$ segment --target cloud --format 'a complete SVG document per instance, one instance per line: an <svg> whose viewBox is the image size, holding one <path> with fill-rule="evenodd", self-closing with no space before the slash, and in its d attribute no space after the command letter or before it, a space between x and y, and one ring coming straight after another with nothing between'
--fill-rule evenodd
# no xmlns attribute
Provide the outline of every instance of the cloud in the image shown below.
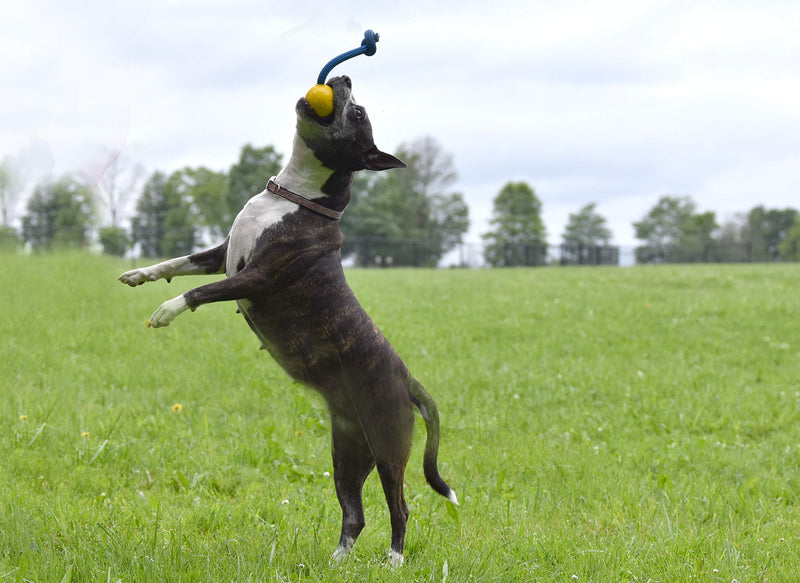
<svg viewBox="0 0 800 583"><path fill-rule="evenodd" d="M779 0L677 3L617 0L605 3L570 1L541 5L505 0L488 5L470 1L369 3L215 1L30 1L7 7L0 29L0 66L12 82L0 86L0 156L17 152L36 139L52 153L54 172L95 168L118 149L152 169L169 171L185 165L228 168L244 143L269 144L288 152L294 124L293 107L329 58L357 45L366 27L381 33L377 56L353 59L333 71L352 75L356 98L369 109L377 143L387 151L424 135L433 135L454 158L473 221L472 239L487 229L493 198L508 180L527 180L542 198L550 240L558 241L569 213L594 200L609 219L620 242L635 243L630 223L640 218L664 193L694 196L700 209L729 213L759 205L789 205L800 186L793 164L800 153L800 80L796 73L800 58L799 7Z"/></svg>

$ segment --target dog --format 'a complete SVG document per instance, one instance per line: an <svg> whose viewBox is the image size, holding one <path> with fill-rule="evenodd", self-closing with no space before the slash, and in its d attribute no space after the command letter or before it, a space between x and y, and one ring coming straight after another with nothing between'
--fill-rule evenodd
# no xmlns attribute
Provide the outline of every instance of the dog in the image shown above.
<svg viewBox="0 0 800 583"><path fill-rule="evenodd" d="M290 376L319 392L325 398L331 417L334 484L342 512L341 535L332 560L337 563L347 556L365 524L362 499L362 483L376 467L390 512L392 534L389 561L395 567L402 565L408 511L403 492L404 473L410 455L415 408L425 421L427 434L423 460L424 477L435 491L458 505L456 494L438 472L439 419L436 404L360 305L346 281L341 258L342 235L338 219L349 201L354 173L363 169L378 171L406 167L404 162L376 148L367 111L353 100L351 80L344 75L328 81L334 93L334 113L322 119L303 97L295 106L297 121L291 159L264 191L249 200L234 221L227 239L216 248L123 273L118 279L131 286L182 275L225 273L227 278L191 290L163 303L149 319L148 327L167 327L179 314L210 302L233 301L263 346Z"/></svg>

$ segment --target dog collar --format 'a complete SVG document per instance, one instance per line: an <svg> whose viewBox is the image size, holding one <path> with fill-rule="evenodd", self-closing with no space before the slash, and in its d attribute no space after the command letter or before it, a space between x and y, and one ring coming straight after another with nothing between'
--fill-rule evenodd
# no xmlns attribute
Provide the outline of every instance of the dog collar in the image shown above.
<svg viewBox="0 0 800 583"><path fill-rule="evenodd" d="M272 180L270 180L266 189L275 194L319 214L335 220L339 220L343 213L328 208L282 187Z"/></svg>

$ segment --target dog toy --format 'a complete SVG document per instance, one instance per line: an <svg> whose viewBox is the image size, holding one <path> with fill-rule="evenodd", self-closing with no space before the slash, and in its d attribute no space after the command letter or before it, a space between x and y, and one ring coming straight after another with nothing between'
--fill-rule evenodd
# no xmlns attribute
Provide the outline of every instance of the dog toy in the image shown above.
<svg viewBox="0 0 800 583"><path fill-rule="evenodd" d="M361 46L341 54L328 62L322 69L318 77L317 82L307 93L305 97L316 113L321 117L326 117L333 113L334 108L333 99L333 89L325 83L327 76L334 67L343 62L358 55L363 54L367 56L371 56L375 54L377 49L376 44L379 40L379 35L371 30L365 31Z"/></svg>

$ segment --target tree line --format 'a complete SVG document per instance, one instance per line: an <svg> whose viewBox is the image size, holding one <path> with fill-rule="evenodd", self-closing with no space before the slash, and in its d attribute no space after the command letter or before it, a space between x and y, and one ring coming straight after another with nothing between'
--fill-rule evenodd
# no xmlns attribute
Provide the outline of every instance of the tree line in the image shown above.
<svg viewBox="0 0 800 583"><path fill-rule="evenodd" d="M784 261L800 261L800 212L794 208L772 209L759 205L720 224L714 212L698 212L695 202L688 196L664 196L642 219L634 224L637 238L645 243L636 249L637 263L670 262Z"/></svg>
<svg viewBox="0 0 800 583"><path fill-rule="evenodd" d="M720 224L715 212L698 212L696 203L688 196L664 196L638 221L634 222L635 236L642 242L635 250L636 262L642 264L652 263L800 261L800 212L795 208L770 209L760 204ZM495 198L490 232L483 236L486 241L485 258L492 266L511 265L541 265L547 262L546 230L541 220L541 201L529 184L523 183L508 183ZM569 255L586 251L600 255L606 253L611 257L609 242L612 237L606 218L596 212L596 203L589 203L570 216L562 237L560 262L577 263ZM599 259L590 263L606 263Z"/></svg>
<svg viewBox="0 0 800 583"><path fill-rule="evenodd" d="M22 181L7 157L0 164L0 246L13 247L22 242L36 250L86 246L100 215L104 216L98 237L105 252L122 256L135 247L139 255L150 257L179 256L223 239L238 211L251 196L264 190L266 181L280 171L283 156L271 146L243 146L235 163L225 172L202 167L187 167L168 174L157 170L145 179L142 168L126 166L118 159L111 163L96 184L71 174L36 184L27 201L19 232L11 226L14 209L20 197ZM458 179L452 157L434 138L425 136L400 146L396 154L409 165L404 171L357 174L352 187L350 203L341 224L345 239L344 253L360 264L436 266L446 253L461 244L469 226L469 210L462 193L452 190ZM800 213L794 209L768 209L760 205L720 225L714 212L698 212L695 202L688 196L665 196L633 227L642 244L636 248L637 263L704 261L755 261L800 260ZM542 201L527 182L508 182L495 197L489 231L483 235L485 262L492 266L535 265L548 263L547 233L542 217ZM589 203L570 216L562 237L560 262L581 263L586 255L599 260L592 263L618 263L618 250L609 245L613 235L595 203ZM123 226L123 218L129 217L129 229Z"/></svg>
<svg viewBox="0 0 800 583"><path fill-rule="evenodd" d="M217 171L204 167L186 167L168 174L158 170L140 181L141 169L125 168L118 159L108 167L99 182L93 185L82 177L69 174L37 184L28 199L19 232L11 226L11 211L20 193L13 166L6 158L0 166L0 201L3 210L0 245L7 247L23 243L35 250L86 246L98 216L105 215L104 225L99 229L99 240L106 254L124 255L133 248L142 256L159 257L185 255L200 246L223 240L236 215L250 197L264 190L267 180L280 172L283 156L271 146L257 147L246 145L240 151L238 160L226 171ZM384 256L394 255L393 264L436 265L443 255L460 243L469 226L468 209L462 194L451 189L457 178L452 159L433 138L424 137L400 146L397 155L409 165L403 172L357 174L352 187L350 206L342 221L342 229L349 242L370 238L376 241L373 251L381 252L380 241L398 240L419 242L412 252L385 250ZM121 224L126 205L135 198L127 229ZM357 259L365 264L373 258L364 256Z"/></svg>

